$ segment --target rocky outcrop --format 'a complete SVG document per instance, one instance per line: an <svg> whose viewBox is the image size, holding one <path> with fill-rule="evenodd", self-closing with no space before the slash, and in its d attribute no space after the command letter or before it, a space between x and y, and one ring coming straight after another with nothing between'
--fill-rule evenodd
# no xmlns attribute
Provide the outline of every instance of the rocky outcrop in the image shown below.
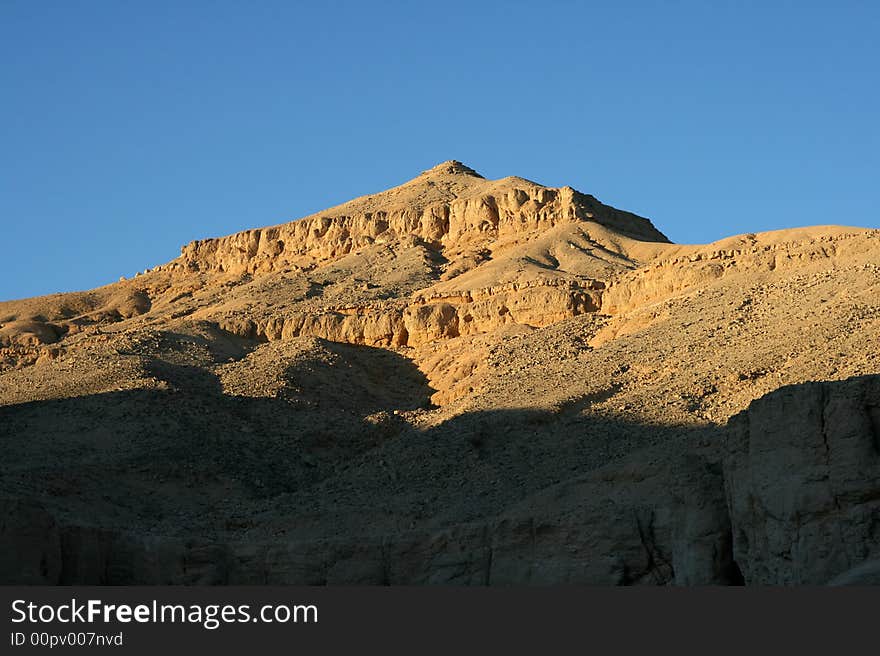
<svg viewBox="0 0 880 656"><path fill-rule="evenodd" d="M29 347L55 343L67 332L66 328L55 324L37 319L11 321L0 326L0 346L10 347L15 346Z"/></svg>
<svg viewBox="0 0 880 656"><path fill-rule="evenodd" d="M813 383L783 388L753 402L748 409L730 421L724 470L734 538L734 556L749 584L822 584L868 560L880 557L880 376L869 376L836 383Z"/></svg>
<svg viewBox="0 0 880 656"><path fill-rule="evenodd" d="M722 491L720 468L703 456L664 458L655 452L642 454L583 477L556 486L503 516L493 529L490 584L530 584L667 585L734 584L742 582L731 553L729 521Z"/></svg>
<svg viewBox="0 0 880 656"><path fill-rule="evenodd" d="M695 289L703 289L713 281L731 275L796 267L830 258L842 247L866 249L864 230L853 234L843 232L801 241L778 243L751 242L749 247L702 249L658 261L608 280L592 280L567 276L555 278L539 278L481 288L439 292L429 289L415 294L410 302L397 301L354 306L328 307L310 312L302 311L258 320L236 317L220 320L220 326L238 335L271 340L306 335L347 343L385 347L416 346L437 340L490 332L511 324L544 327L578 315L593 313L616 317ZM598 346L609 337L603 333L592 345Z"/></svg>
<svg viewBox="0 0 880 656"><path fill-rule="evenodd" d="M394 301L352 306L327 307L313 312L296 311L259 320L236 316L224 317L216 320L220 328L241 337L270 341L305 336L317 337L335 342L382 347L416 346L440 340L494 331L506 325L515 324L543 327L565 319L597 310L603 285L602 281L587 281L582 285L573 281L550 280L511 284L452 294L417 295L409 304Z"/></svg>
<svg viewBox="0 0 880 656"><path fill-rule="evenodd" d="M714 281L733 274L764 273L779 270L802 268L807 263L832 260L840 249L863 251L867 248L876 248L876 244L865 243L866 236L880 242L880 230L873 233L862 231L849 233L841 232L795 241L776 242L765 236L769 243L763 243L752 236L750 241L744 237L737 241L745 242L735 247L723 248L724 244L716 244L711 247L684 247L688 252L655 261L634 271L623 274L609 283L602 296L601 312L612 316L667 299L672 296L705 287Z"/></svg>
<svg viewBox="0 0 880 656"><path fill-rule="evenodd" d="M62 340L98 326L117 322L148 313L152 306L149 290L128 284L121 284L102 289L98 292L77 293L47 297L40 311L6 314L0 311L0 369L27 366L57 356ZM69 304L61 300L65 296L73 297Z"/></svg>
<svg viewBox="0 0 880 656"><path fill-rule="evenodd" d="M230 333L244 338L270 341L305 336L317 337L335 342L382 347L406 346L408 337L403 322L403 307L397 303L379 304L351 307L327 308L314 312L296 311L260 320L237 316L218 319L218 327Z"/></svg>
<svg viewBox="0 0 880 656"><path fill-rule="evenodd" d="M478 186L473 195L422 205L416 203L396 208L389 199L390 207L351 214L324 213L274 227L250 230L219 238L191 242L182 249L180 258L161 268L238 274L247 273L256 274L282 270L307 268L334 260L369 246L414 238L437 252L458 247L465 249L469 243L478 242L482 248L498 239L542 232L564 222L593 221L610 227L620 234L646 240L667 241L646 219L604 205L591 196L582 194L569 187L555 189L532 184L496 191L484 191Z"/></svg>
<svg viewBox="0 0 880 656"><path fill-rule="evenodd" d="M598 310L604 285L602 281L537 280L524 283L516 283L457 293L418 295L406 310L415 321L408 328L411 337L421 333L419 316L434 314L434 310L428 311L421 309L439 306L455 308L456 334L466 335L490 332L508 324L520 324L535 327L547 326L564 319ZM426 342L432 338L416 337L415 344Z"/></svg>

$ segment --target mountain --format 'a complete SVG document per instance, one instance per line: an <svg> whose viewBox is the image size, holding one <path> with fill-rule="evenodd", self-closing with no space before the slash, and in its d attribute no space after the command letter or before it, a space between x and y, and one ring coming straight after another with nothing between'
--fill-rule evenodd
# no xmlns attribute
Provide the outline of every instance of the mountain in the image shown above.
<svg viewBox="0 0 880 656"><path fill-rule="evenodd" d="M5 465L0 475L0 583L388 583L811 584L868 580L880 545L880 231L830 225L742 235L706 245L674 245L645 218L613 208L569 187L550 188L516 176L490 181L458 161L446 161L401 185L289 223L189 243L173 261L99 289L0 303L0 433Z"/></svg>

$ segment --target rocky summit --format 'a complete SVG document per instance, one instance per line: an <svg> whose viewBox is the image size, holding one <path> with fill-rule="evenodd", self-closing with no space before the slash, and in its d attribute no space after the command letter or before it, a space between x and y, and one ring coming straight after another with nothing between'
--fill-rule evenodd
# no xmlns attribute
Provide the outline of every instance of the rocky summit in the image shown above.
<svg viewBox="0 0 880 656"><path fill-rule="evenodd" d="M740 235L707 245L674 245L649 221L568 187L552 188L516 176L490 181L459 161L447 161L394 188L287 223L189 243L172 262L95 290L0 303L0 584L838 584L880 580L880 231L833 225Z"/></svg>

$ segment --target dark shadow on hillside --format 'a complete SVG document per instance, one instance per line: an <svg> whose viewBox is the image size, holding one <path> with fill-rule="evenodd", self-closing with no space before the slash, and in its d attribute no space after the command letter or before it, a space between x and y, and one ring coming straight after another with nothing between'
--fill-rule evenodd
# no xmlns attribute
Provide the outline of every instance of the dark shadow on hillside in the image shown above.
<svg viewBox="0 0 880 656"><path fill-rule="evenodd" d="M147 374L170 385L174 390L190 394L208 396L206 397L221 396L223 392L222 384L216 375L209 370L198 366L177 364L160 359L153 359L144 366Z"/></svg>
<svg viewBox="0 0 880 656"><path fill-rule="evenodd" d="M295 388L293 395L300 400L321 407L328 407L366 414L383 411L424 409L431 407L431 396L437 391L430 387L424 374L408 359L388 349L319 340L323 350L329 352L333 358L329 361L313 357L296 362L286 369L285 376Z"/></svg>
<svg viewBox="0 0 880 656"><path fill-rule="evenodd" d="M267 544L349 544L378 544L387 567L389 544L498 521L507 514L526 517L546 515L554 537L578 530L584 512L599 512L595 531L625 532L626 548L636 554L615 575L617 583L669 582L674 575L669 540L668 512L651 504L674 504L667 470L653 459L631 471L626 458L660 445L677 456L689 452L697 436L704 441L711 431L681 426L648 426L616 416L581 416L529 410L504 410L464 414L428 430L415 430L393 411L392 402L412 403L431 389L412 371L383 376L369 364L387 364L385 355L373 353L343 374L376 384L369 403L354 405L343 402L350 390L340 378L336 402L315 407L285 398L234 397L222 394L216 377L202 370L157 361L151 371L174 386L172 390L134 390L0 407L0 447L4 454L0 497L5 498L0 572L4 583L52 581L68 583L179 582L225 583L247 581L230 564L232 544L259 550ZM47 567L45 577L15 574L21 548L46 551L45 541L59 540L58 570ZM199 561L184 575L158 565L147 574L137 568L156 541ZM308 582L334 582L324 563L315 574L289 580ZM386 573L371 582L415 582L418 575ZM257 583L282 580L270 563ZM332 383L293 372L319 389ZM191 552L192 544L214 545L196 557ZM351 359L350 347L333 345L337 353ZM499 582L517 575L497 568ZM586 484L585 493L565 492ZM595 482L577 482L585 476L596 476ZM572 548L558 544L560 556ZM632 492L645 488L644 499Z"/></svg>

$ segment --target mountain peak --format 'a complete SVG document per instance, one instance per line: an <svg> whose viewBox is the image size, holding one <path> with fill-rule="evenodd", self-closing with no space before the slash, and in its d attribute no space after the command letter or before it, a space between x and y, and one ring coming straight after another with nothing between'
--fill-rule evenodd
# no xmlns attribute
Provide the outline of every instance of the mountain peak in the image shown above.
<svg viewBox="0 0 880 656"><path fill-rule="evenodd" d="M422 176L449 175L466 175L480 178L484 178L477 171L457 160L448 160L434 166L430 169L422 173Z"/></svg>

